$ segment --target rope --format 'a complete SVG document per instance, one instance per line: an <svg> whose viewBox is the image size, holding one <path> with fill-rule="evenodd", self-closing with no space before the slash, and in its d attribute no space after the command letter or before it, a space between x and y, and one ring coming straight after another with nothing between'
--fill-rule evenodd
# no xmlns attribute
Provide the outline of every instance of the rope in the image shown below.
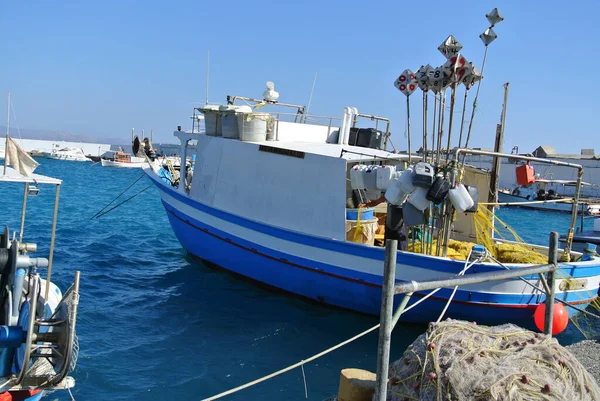
<svg viewBox="0 0 600 401"><path fill-rule="evenodd" d="M465 265L462 271L459 272L458 275L464 275L466 271L472 267L475 263L480 262L482 258L480 257L469 263L469 259L470 259L472 252L472 248L465 261ZM459 286L455 286L452 293L448 299L447 303L446 304L440 315L436 321L436 323L442 322L441 321L453 299L457 290Z"/></svg>
<svg viewBox="0 0 600 401"><path fill-rule="evenodd" d="M301 365L302 372L304 384L305 394L305 398L308 399L307 387L306 378L304 370L304 365Z"/></svg>
<svg viewBox="0 0 600 401"><path fill-rule="evenodd" d="M378 324L332 347L299 362L260 378L253 381L229 390L202 400L203 401L212 401L237 392L272 378L289 371L295 368L303 366L305 363L310 362L321 357L366 335L376 330L381 326Z"/></svg>
<svg viewBox="0 0 600 401"><path fill-rule="evenodd" d="M132 196L128 198L122 202L109 209L103 213L96 216L93 216L97 218L98 218L106 214L115 209L144 192L148 189L152 187L152 184L151 184L139 192Z"/></svg>
<svg viewBox="0 0 600 401"><path fill-rule="evenodd" d="M93 216L88 220L91 220L97 217L101 213L109 206L119 198L126 192L136 183L146 174L142 173L139 177L115 198L105 206Z"/></svg>

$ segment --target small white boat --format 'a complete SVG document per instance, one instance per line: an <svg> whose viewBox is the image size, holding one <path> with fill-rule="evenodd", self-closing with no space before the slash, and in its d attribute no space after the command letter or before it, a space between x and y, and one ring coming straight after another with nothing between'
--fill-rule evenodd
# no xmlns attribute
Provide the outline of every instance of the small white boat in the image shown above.
<svg viewBox="0 0 600 401"><path fill-rule="evenodd" d="M498 194L499 202L508 204L502 206L513 206L541 210L565 212L571 213L573 204L569 201L572 197L559 193L559 188L569 187L573 187L577 185L577 181L567 180L557 180L536 178L535 183L527 186L521 185L517 186L512 189L499 190ZM600 199L590 198L592 199L580 199L581 207L578 212L586 215L600 216ZM592 184L582 182L581 186L591 186Z"/></svg>
<svg viewBox="0 0 600 401"><path fill-rule="evenodd" d="M141 168L147 165L146 159L143 157L134 156L130 154L119 151L115 153L113 160L107 159L101 159L101 165L104 167L127 168Z"/></svg>
<svg viewBox="0 0 600 401"><path fill-rule="evenodd" d="M58 160L79 161L84 162L93 161L85 155L82 149L70 147L65 147L58 149L54 149L50 152L44 152L43 155L45 158Z"/></svg>

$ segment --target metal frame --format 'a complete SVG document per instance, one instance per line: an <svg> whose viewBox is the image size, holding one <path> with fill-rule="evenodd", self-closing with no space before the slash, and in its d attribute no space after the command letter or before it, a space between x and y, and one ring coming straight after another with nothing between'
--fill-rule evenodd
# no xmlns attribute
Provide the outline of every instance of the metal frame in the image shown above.
<svg viewBox="0 0 600 401"><path fill-rule="evenodd" d="M376 389L374 400L383 401L387 399L387 393L390 347L392 331L405 309L414 292L432 290L439 288L456 287L463 285L493 281L497 281L520 277L525 275L540 274L541 279L543 273L547 273L547 277L542 280L546 294L545 326L544 331L546 335L551 336L553 311L555 296L555 277L554 273L558 268L557 262L558 236L557 232L551 232L549 242L549 249L548 264L524 268L494 272L478 273L428 280L419 282L413 281L395 284L396 273L397 240L387 240L383 275L379 341L378 345L377 360ZM405 294L400 304L394 313L393 309L393 302L395 294Z"/></svg>
<svg viewBox="0 0 600 401"><path fill-rule="evenodd" d="M504 153L470 149L466 148L457 148L454 152L454 160L455 166L452 172L451 179L452 184L454 184L457 176L457 164L460 154L465 154L489 156L500 158L514 159L519 160L529 161L560 166L577 169L578 171L577 181L574 198L573 199L571 220L567 236L567 242L564 253L570 255L573 239L575 226L577 222L578 205L580 196L583 173L583 167L578 164L571 163L548 159L522 155L508 154ZM446 248L449 236L449 230L446 229L444 245Z"/></svg>

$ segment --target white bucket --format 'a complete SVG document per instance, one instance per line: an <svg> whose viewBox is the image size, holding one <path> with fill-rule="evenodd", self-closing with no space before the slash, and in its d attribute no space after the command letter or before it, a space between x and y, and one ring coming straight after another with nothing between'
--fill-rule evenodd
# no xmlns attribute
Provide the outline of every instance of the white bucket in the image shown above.
<svg viewBox="0 0 600 401"><path fill-rule="evenodd" d="M387 190L389 186L391 181L394 177L395 172L395 168L391 166L383 166L377 170L377 180L376 184L378 189L383 190Z"/></svg>
<svg viewBox="0 0 600 401"><path fill-rule="evenodd" d="M457 211L462 213L474 206L474 202L467 190L463 184L459 184L454 188L449 189L449 197L452 204Z"/></svg>
<svg viewBox="0 0 600 401"><path fill-rule="evenodd" d="M220 124L219 111L219 106L215 105L206 105L199 110L204 114L205 131L206 135L215 136L221 136L220 130L218 129Z"/></svg>
<svg viewBox="0 0 600 401"><path fill-rule="evenodd" d="M424 188L420 187L416 187L413 192L409 195L408 200L414 207L422 211L428 208L430 204L430 201L426 199L426 197L428 190Z"/></svg>
<svg viewBox="0 0 600 401"><path fill-rule="evenodd" d="M238 125L240 132L242 141L257 142L266 141L267 137L267 129L269 124L273 124L273 117L267 113L237 113Z"/></svg>

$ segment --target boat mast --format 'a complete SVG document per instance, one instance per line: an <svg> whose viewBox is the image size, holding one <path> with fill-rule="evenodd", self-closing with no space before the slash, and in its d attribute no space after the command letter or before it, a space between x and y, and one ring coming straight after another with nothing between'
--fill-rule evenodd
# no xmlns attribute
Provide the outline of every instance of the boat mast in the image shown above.
<svg viewBox="0 0 600 401"><path fill-rule="evenodd" d="M3 175L6 175L7 164L8 148L9 133L10 127L10 101L11 103L10 96L10 92L8 93L7 112L7 128L5 141L5 145L4 166L4 170Z"/></svg>
<svg viewBox="0 0 600 401"><path fill-rule="evenodd" d="M498 190L499 178L501 163L500 158L494 155L493 161L493 165L491 173L490 188L487 202L493 204L489 206L491 212L493 212L495 205L498 201ZM504 138L504 133L507 105L509 84L508 82L504 84L504 99L503 103L500 123L497 127L494 149L494 152L502 153L502 145Z"/></svg>

